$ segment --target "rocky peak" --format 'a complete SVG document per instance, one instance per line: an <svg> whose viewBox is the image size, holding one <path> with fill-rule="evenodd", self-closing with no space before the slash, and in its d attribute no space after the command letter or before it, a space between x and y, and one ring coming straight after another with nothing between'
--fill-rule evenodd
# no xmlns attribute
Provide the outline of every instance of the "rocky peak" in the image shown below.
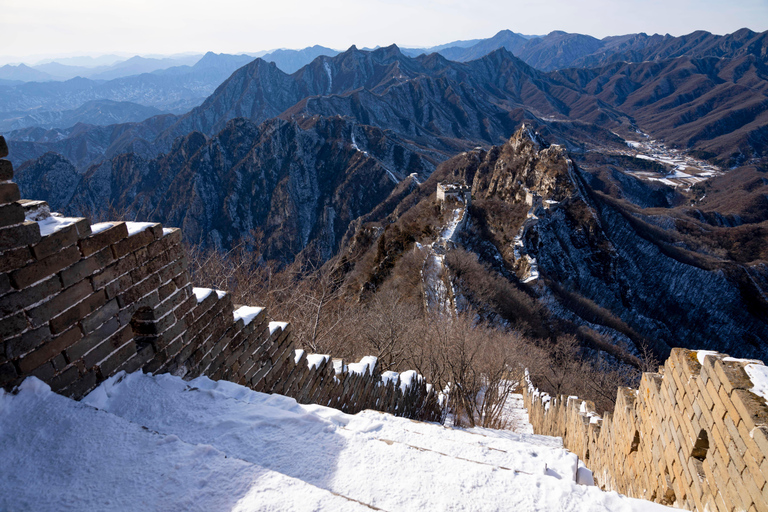
<svg viewBox="0 0 768 512"><path fill-rule="evenodd" d="M477 173L472 185L473 193L481 197L518 201L523 200L528 192L536 194L547 200L560 201L574 194L577 189L572 176L573 165L564 148L555 144L547 146L530 125L523 124L511 138L497 151L489 151L485 158L487 171Z"/></svg>

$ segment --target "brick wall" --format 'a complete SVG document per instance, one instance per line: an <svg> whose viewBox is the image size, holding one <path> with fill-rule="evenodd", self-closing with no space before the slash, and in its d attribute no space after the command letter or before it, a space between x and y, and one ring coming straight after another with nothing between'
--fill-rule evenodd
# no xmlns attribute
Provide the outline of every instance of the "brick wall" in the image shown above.
<svg viewBox="0 0 768 512"><path fill-rule="evenodd" d="M384 382L374 370L363 375L335 372L327 365L309 367L304 356L297 358L289 324L269 322L266 313L258 308L235 307L226 292L195 290L190 282L179 230L163 228L160 224L115 222L92 225L85 218L66 218L51 214L45 202L21 200L18 186L12 182L13 170L4 138L0 137L0 378L0 386L10 390L28 376L37 376L59 393L79 399L111 375L121 371L171 372L189 378L201 375L241 383L259 391L278 392L296 397L303 403L321 403L352 412L365 408L391 411L412 417L434 418L438 413L435 393L419 380L406 390Z"/></svg>
<svg viewBox="0 0 768 512"><path fill-rule="evenodd" d="M762 363L731 359L723 354L701 354L702 365L696 351L675 348L659 373L644 373L638 390L619 388L615 411L602 418L596 415L592 403L573 397L550 397L539 392L529 385L524 385L524 398L535 433L563 437L565 446L579 456L592 471L599 486L631 496L698 511L767 511L768 506L768 407L765 400L750 391L754 386L744 369L747 364Z"/></svg>

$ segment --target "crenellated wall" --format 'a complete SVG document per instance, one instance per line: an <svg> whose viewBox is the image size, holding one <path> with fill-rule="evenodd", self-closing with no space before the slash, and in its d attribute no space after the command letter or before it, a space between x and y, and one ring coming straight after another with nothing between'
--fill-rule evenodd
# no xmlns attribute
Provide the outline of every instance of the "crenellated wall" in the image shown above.
<svg viewBox="0 0 768 512"><path fill-rule="evenodd" d="M289 324L269 321L261 308L234 306L228 293L191 287L179 228L167 229L156 223L109 222L92 225L85 218L65 218L51 213L45 202L21 200L17 184L10 181L14 175L4 138L0 137L0 364L0 386L11 389L29 375L47 382L54 391L79 399L111 375L121 371L170 372L187 377L205 376L241 383L259 391L283 393L305 403L318 403L353 412L369 407L415 418L439 419L436 393L422 380L413 379L407 387L382 379L373 363L363 372L335 371L331 362L308 366L306 354L297 352Z"/></svg>
<svg viewBox="0 0 768 512"><path fill-rule="evenodd" d="M551 397L536 390L528 382L523 386L525 402L535 433L562 437L566 448L577 454L593 472L597 486L632 496L697 511L767 511L768 506L768 405L765 398L750 391L756 386L746 371L768 376L768 371L760 361L737 360L714 352L698 352L676 348L659 373L644 373L638 390L620 387L614 412L601 418L595 413L593 403L573 397Z"/></svg>

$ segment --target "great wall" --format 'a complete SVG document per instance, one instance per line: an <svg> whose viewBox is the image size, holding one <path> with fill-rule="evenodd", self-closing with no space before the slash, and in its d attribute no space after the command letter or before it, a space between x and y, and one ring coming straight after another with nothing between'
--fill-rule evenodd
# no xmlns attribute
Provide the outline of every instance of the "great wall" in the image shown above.
<svg viewBox="0 0 768 512"><path fill-rule="evenodd" d="M552 397L538 391L528 381L522 384L525 404L535 433L562 437L566 448L578 455L592 471L597 485L606 490L614 490L629 496L698 511L767 511L768 507L768 408L766 399L750 391L756 386L747 373L751 371L768 375L761 361L737 360L715 352L698 352L675 348L659 373L643 373L639 389L619 388L614 413L599 417L592 402L564 396Z"/></svg>
<svg viewBox="0 0 768 512"><path fill-rule="evenodd" d="M156 223L109 222L92 225L85 219L52 215L44 202L20 200L4 138L0 137L0 339L0 386L10 390L28 376L38 377L59 393L79 399L105 379L121 371L169 372L189 378L203 375L247 385L254 390L291 396L299 402L329 405L349 413L372 409L432 422L441 416L437 393L414 373L380 375L373 358L350 364L298 350L288 324L270 321L262 308L234 305L226 292L192 287L179 231ZM593 472L597 485L604 489L691 510L708 511L768 511L768 406L765 399L751 392L755 385L745 370L751 365L765 369L761 362L735 360L721 354L675 349L659 373L644 373L638 390L619 389L615 411L600 418L591 403L574 397L551 397L538 391L526 380L521 387L535 433L562 437L566 448L577 454Z"/></svg>
<svg viewBox="0 0 768 512"><path fill-rule="evenodd" d="M12 182L13 168L8 160L0 159L0 334L4 345L0 357L0 386L10 390L29 375L39 378L60 394L79 399L109 377L121 371L169 372L189 378L205 375L215 380L229 380L263 392L284 394L304 403L327 405L351 413L370 408L416 419L437 420L441 415L435 390L413 372L381 374L374 359L368 358L354 365L298 350L289 324L269 321L263 308L234 305L226 292L192 287L179 229L162 227L159 223L110 222L91 225L87 219L62 217L51 213L43 201L21 200L18 186ZM9 155L5 140L0 136L0 158Z"/></svg>

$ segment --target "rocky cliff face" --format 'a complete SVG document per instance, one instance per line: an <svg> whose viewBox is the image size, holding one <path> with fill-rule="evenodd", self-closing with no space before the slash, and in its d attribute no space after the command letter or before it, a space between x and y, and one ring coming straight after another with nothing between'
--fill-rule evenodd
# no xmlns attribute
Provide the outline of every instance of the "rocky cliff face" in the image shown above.
<svg viewBox="0 0 768 512"><path fill-rule="evenodd" d="M70 210L95 211L107 200L116 211L128 211L140 218L162 219L165 224L182 227L188 241L205 243L220 247L232 247L241 240L257 244L265 258L289 262L300 252L311 249L322 262L335 253L350 222L371 210L386 198L404 176L388 168L389 162L400 161L407 170L407 162L414 161L417 168L427 164L408 148L378 129L358 126L339 118L306 120L303 124L275 119L259 126L243 119L232 120L213 139L194 132L176 142L168 154L156 159L146 160L131 154L119 156L91 167L78 183L70 204Z"/></svg>
<svg viewBox="0 0 768 512"><path fill-rule="evenodd" d="M534 258L544 282L553 281L570 292L574 292L610 311L648 339L657 341L657 349L663 352L665 345L674 346L685 340L686 346L721 350L747 357L765 357L768 353L760 340L768 337L768 306L763 291L767 267L758 261L745 265L688 247L685 242L658 238L645 216L625 207L621 202L595 192L560 147L544 145L530 130L522 129L496 152L490 151L486 158L494 159L491 173L476 173L472 182L473 196L500 199L507 202L520 202L522 187L534 197L528 220L530 227L522 231L519 250ZM655 211L653 223L666 226L674 239L675 225L672 211L667 218ZM501 254L511 254L500 247ZM531 215L537 220L530 224Z"/></svg>
<svg viewBox="0 0 768 512"><path fill-rule="evenodd" d="M591 177L577 167L562 147L547 144L529 127L524 126L505 144L488 150L464 153L442 164L424 185L401 200L401 206L392 207L383 225L408 216L414 205L435 200L428 195L439 181L462 181L472 186L472 202L466 227L456 238L462 247L477 254L493 274L524 288L552 317L541 322L558 331L557 322L584 327L629 344L630 351L640 355L644 344L664 358L671 346L723 350L740 357L767 358L768 350L762 341L768 337L768 268L762 259L738 260L715 248L719 236L727 236L728 227L723 227L705 244L695 244L684 234L693 225L680 223L680 208L653 208L644 210L593 189ZM362 240L372 232L371 225L363 225L354 240ZM490 310L488 304L473 304L482 311ZM427 232L416 225L410 232ZM636 188L647 186L637 179Z"/></svg>

